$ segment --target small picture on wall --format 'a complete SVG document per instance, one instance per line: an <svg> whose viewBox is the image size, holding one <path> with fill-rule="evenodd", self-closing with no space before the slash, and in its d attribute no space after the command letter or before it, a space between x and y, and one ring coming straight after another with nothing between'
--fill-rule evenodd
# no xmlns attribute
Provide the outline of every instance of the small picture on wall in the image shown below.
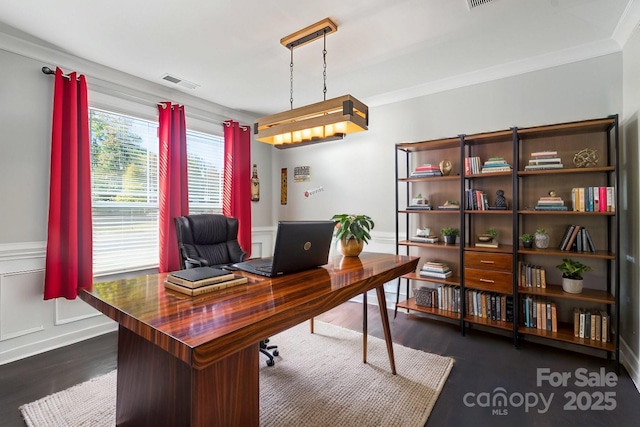
<svg viewBox="0 0 640 427"><path fill-rule="evenodd" d="M287 168L282 168L281 171L281 205L286 205L287 203Z"/></svg>
<svg viewBox="0 0 640 427"><path fill-rule="evenodd" d="M307 182L311 181L310 170L310 166L299 166L294 168L294 182Z"/></svg>

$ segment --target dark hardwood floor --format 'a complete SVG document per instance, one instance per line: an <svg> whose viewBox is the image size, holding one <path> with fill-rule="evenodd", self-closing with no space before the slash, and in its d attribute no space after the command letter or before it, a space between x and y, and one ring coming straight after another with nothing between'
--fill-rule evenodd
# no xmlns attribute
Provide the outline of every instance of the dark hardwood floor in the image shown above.
<svg viewBox="0 0 640 427"><path fill-rule="evenodd" d="M640 417L640 395L623 367L619 376L613 377L616 368L612 361L528 342L516 349L509 338L472 329L463 337L455 325L398 312L397 318L391 320L391 328L394 341L402 345L454 358L454 366L441 394L427 422L426 427L453 426L564 426L636 426ZM20 405L108 372L116 367L117 345L116 332L8 364L0 366L0 426L25 426L18 409ZM355 330L361 330L362 304L349 302L322 315L317 319ZM565 385L551 386L548 380L537 386L537 370L546 368L553 379L561 375L570 375ZM369 306L369 334L383 338L377 306ZM507 399L506 406L491 406L496 388L503 388ZM594 383L580 387L583 375L595 381L601 380L600 368L606 373L608 384L598 386ZM521 400L530 402L528 409ZM578 400L572 401L572 393ZM600 407L613 409L595 409Z"/></svg>

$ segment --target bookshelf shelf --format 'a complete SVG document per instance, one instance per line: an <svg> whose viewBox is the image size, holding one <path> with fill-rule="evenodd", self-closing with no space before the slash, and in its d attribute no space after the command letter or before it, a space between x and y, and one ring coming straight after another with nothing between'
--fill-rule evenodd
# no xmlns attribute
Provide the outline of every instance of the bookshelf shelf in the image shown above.
<svg viewBox="0 0 640 427"><path fill-rule="evenodd" d="M423 312L451 319L459 319L462 332L471 324L479 324L502 331L511 331L514 344L527 335L563 343L569 349L574 345L602 350L619 363L619 337L612 332L619 330L620 314L620 234L619 201L618 116L525 128L513 127L509 129L428 141L396 143L396 252L419 256L424 260L446 262L455 275L446 281L424 278L415 273L404 275L398 281L396 307ZM411 296L410 285L430 282L435 286L457 286L460 291L462 315L447 316L440 310L417 306ZM566 318L571 307L582 307L609 315L612 341L605 343L573 337L573 319ZM473 314L467 306L465 290L493 293L512 298L514 322L493 321ZM545 302L548 308L557 305L558 333L524 327L520 315L525 309L525 301ZM593 268L585 277L584 290L579 294L565 293L559 283L561 274L555 267L563 258L578 258ZM408 240L416 229L429 228L436 234L442 227L456 227L461 231L456 245L421 243ZM521 262L547 271L547 286L543 288L518 287L518 269ZM410 178L411 172L418 166L428 164L435 165L447 158L453 165L450 175L424 178ZM518 236L532 233L544 228L550 236L550 247L543 249L522 247ZM476 236L491 229L497 230L498 247L476 247ZM407 209L410 199L421 193L435 208L430 211ZM599 153L596 163L581 168L579 155L586 147ZM448 211L434 209L447 201L457 201L462 208ZM556 206L567 205L567 210L535 210L534 206L544 204ZM598 211L596 201L602 198L605 193L610 211ZM574 211L573 203L579 199L591 203L575 205L580 209L593 207L595 211ZM406 281L406 301L399 302L402 281ZM561 242L571 246L573 250L559 250ZM567 233L574 227L580 231L568 238ZM578 252L586 245L595 252ZM582 187L587 198L577 196ZM489 209L506 205L509 209ZM487 172L493 167L499 172Z"/></svg>
<svg viewBox="0 0 640 427"><path fill-rule="evenodd" d="M574 335L573 325L566 323L562 323L558 325L558 331L556 332L532 328L519 327L518 332L522 334L540 337L577 345L593 348L610 352L614 352L616 348L615 342L605 342L576 337Z"/></svg>
<svg viewBox="0 0 640 427"><path fill-rule="evenodd" d="M594 289L583 289L582 293L578 294L573 294L565 292L560 285L552 285L548 284L546 288L520 287L518 289L519 294L528 295L532 295L542 297L560 298L565 299L586 302L591 302L612 305L610 304L615 304L616 300L612 294L606 291L602 291Z"/></svg>
<svg viewBox="0 0 640 427"><path fill-rule="evenodd" d="M502 330L511 331L513 330L513 323L488 319L477 316L466 315L463 320L466 322L497 328Z"/></svg>
<svg viewBox="0 0 640 427"><path fill-rule="evenodd" d="M460 313L439 309L422 306L415 303L415 298L410 298L406 300L397 304L397 308L406 309L447 318L451 319L460 320Z"/></svg>

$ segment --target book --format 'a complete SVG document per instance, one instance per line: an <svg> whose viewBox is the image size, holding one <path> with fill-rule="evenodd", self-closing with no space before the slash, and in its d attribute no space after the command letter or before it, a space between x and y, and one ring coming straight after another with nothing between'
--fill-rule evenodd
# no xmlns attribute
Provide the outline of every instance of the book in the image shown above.
<svg viewBox="0 0 640 427"><path fill-rule="evenodd" d="M498 243L496 242L476 242L475 245L477 247L496 248L498 247Z"/></svg>
<svg viewBox="0 0 640 427"><path fill-rule="evenodd" d="M184 286L165 280L164 284L166 288L188 295L193 296L209 293L229 288L248 283L247 277L238 275L238 276L233 275L234 279L208 285L192 288Z"/></svg>
<svg viewBox="0 0 640 427"><path fill-rule="evenodd" d="M445 279L452 276L452 271L448 271L444 273L437 272L431 271L427 271L421 270L418 274L422 277L428 277L432 278Z"/></svg>
<svg viewBox="0 0 640 427"><path fill-rule="evenodd" d="M575 225L569 225L565 231L565 234L563 235L559 249L563 251L566 246L568 241L575 227Z"/></svg>
<svg viewBox="0 0 640 427"><path fill-rule="evenodd" d="M571 235L568 240L566 245L565 246L562 250L571 250L571 248L581 227L577 225L573 228Z"/></svg>
<svg viewBox="0 0 640 427"><path fill-rule="evenodd" d="M234 274L229 271L205 266L171 272L167 276L166 280L178 285L190 288L194 288L234 279Z"/></svg>
<svg viewBox="0 0 640 427"><path fill-rule="evenodd" d="M537 157L535 158L546 157L553 157L557 156L557 151L551 150L545 150L543 151L533 152L531 153L531 157Z"/></svg>
<svg viewBox="0 0 640 427"><path fill-rule="evenodd" d="M558 169L562 169L564 164L560 163L547 163L549 164L530 165L526 165L524 169L526 171L537 170Z"/></svg>

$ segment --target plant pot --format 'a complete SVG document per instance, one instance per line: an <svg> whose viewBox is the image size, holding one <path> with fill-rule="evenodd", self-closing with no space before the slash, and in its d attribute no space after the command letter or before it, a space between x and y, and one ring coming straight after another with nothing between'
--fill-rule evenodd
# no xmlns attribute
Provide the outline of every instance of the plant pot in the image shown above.
<svg viewBox="0 0 640 427"><path fill-rule="evenodd" d="M523 241L522 244L523 242L523 247L526 248L532 248L533 246L533 242L529 241Z"/></svg>
<svg viewBox="0 0 640 427"><path fill-rule="evenodd" d="M358 242L354 239L340 239L339 249L343 256L352 257L357 257L363 251L364 245L364 241Z"/></svg>
<svg viewBox="0 0 640 427"><path fill-rule="evenodd" d="M456 236L443 236L445 245L446 244L455 244L456 242Z"/></svg>
<svg viewBox="0 0 640 427"><path fill-rule="evenodd" d="M549 244L549 235L545 233L546 234L535 234L535 242L536 248L543 249L544 249L548 248Z"/></svg>
<svg viewBox="0 0 640 427"><path fill-rule="evenodd" d="M583 279L571 279L563 277L562 280L562 287L565 292L574 294L578 294L582 292L583 286Z"/></svg>

